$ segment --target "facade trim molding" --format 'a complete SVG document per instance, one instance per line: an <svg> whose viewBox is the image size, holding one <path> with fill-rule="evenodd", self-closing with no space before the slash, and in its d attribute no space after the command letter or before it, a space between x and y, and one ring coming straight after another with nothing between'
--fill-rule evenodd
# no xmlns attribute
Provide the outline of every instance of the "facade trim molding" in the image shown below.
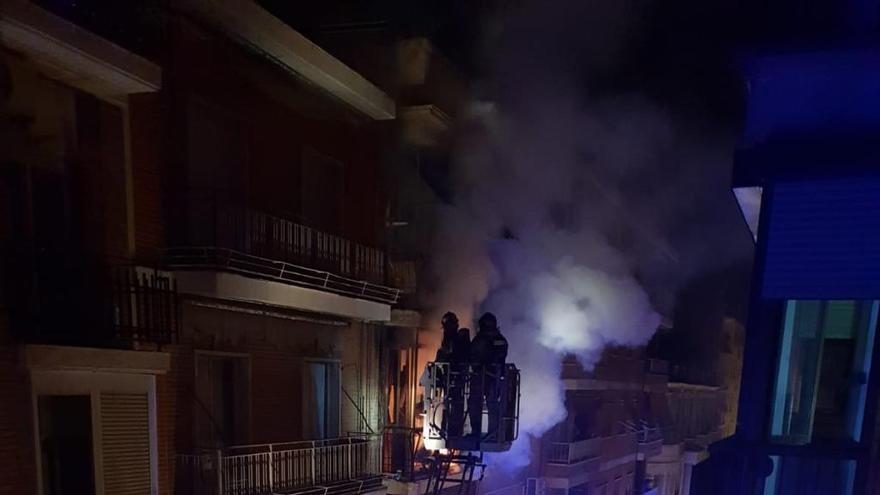
<svg viewBox="0 0 880 495"><path fill-rule="evenodd" d="M145 374L149 375L164 374L170 369L170 354L162 352L148 351L138 351L66 346L40 345L25 345L22 350L25 364L29 370L58 370Z"/></svg>

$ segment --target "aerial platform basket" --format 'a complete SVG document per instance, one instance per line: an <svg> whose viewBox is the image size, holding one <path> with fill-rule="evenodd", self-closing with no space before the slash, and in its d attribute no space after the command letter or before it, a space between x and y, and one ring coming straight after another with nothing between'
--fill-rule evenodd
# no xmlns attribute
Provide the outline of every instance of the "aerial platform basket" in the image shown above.
<svg viewBox="0 0 880 495"><path fill-rule="evenodd" d="M429 450L453 450L463 452L503 452L510 449L519 432L518 422L520 406L520 373L514 364L494 365L475 365L432 362L427 365L421 381L424 391L425 418L423 424L423 436L425 448ZM480 414L472 414L478 407Z"/></svg>

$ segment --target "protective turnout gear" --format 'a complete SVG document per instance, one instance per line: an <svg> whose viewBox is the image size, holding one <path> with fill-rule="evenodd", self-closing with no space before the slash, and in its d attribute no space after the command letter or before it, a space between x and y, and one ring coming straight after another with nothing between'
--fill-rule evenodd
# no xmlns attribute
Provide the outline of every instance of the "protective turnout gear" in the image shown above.
<svg viewBox="0 0 880 495"><path fill-rule="evenodd" d="M464 427L465 405L465 387L468 368L470 341L469 337L462 338L457 317L454 313L448 312L441 318L441 324L443 328L443 338L435 359L435 363L446 363L448 367L442 368L442 373L438 373L438 377L444 388L443 392L447 400L448 409L442 420L445 428L450 436L460 436ZM467 332L469 336L469 330L463 329Z"/></svg>
<svg viewBox="0 0 880 495"><path fill-rule="evenodd" d="M476 434L482 434L482 412L484 400L488 410L489 422L486 437L490 439L497 434L500 412L499 381L503 379L505 371L505 363L508 351L508 342L498 329L496 317L491 313L486 313L479 319L479 331L471 343L471 361L474 372L471 376L471 383L469 401L469 415L471 423L472 432Z"/></svg>
<svg viewBox="0 0 880 495"><path fill-rule="evenodd" d="M459 324L457 316L453 312L448 312L441 318L441 325L443 329L443 335L440 348L438 350L435 358L435 362L442 363L447 363L452 361L453 348L458 337Z"/></svg>
<svg viewBox="0 0 880 495"><path fill-rule="evenodd" d="M486 313L479 319L479 331L471 343L471 363L486 366L496 364L504 365L508 351L508 343L505 337L500 333L495 316L491 313Z"/></svg>
<svg viewBox="0 0 880 495"><path fill-rule="evenodd" d="M471 344L470 333L470 329L466 328L459 329L455 338L452 344L452 350L450 358L450 362L457 364L466 364L470 363L470 348Z"/></svg>
<svg viewBox="0 0 880 495"><path fill-rule="evenodd" d="M465 420L465 392L469 374L470 340L470 331L466 328L460 328L451 343L451 352L449 356L450 367L449 389L446 394L449 400L449 414L448 431L450 436L462 436Z"/></svg>

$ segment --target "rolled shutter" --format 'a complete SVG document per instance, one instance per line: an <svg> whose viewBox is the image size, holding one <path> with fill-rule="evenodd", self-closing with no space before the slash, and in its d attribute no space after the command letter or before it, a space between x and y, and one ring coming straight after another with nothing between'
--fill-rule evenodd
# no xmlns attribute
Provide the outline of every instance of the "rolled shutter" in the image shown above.
<svg viewBox="0 0 880 495"><path fill-rule="evenodd" d="M101 393L101 416L104 493L115 495L149 495L151 487L149 418L148 399L147 394L127 393Z"/></svg>
<svg viewBox="0 0 880 495"><path fill-rule="evenodd" d="M802 299L874 299L880 297L880 177L849 177L834 179L778 183L774 185L766 242L766 257L762 291L763 298Z"/></svg>

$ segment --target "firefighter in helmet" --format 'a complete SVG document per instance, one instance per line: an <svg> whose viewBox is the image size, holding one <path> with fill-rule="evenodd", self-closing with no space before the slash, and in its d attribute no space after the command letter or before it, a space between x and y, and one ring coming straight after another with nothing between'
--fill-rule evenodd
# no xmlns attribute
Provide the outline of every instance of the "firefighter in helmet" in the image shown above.
<svg viewBox="0 0 880 495"><path fill-rule="evenodd" d="M469 330L465 328L459 328L459 322L455 313L448 312L442 317L443 337L441 345L437 352L435 363L448 364L448 376L438 376L438 382L445 388L444 392L448 401L448 412L443 419L448 436L459 436L463 433L465 410L465 402L464 393L470 353L470 345Z"/></svg>
<svg viewBox="0 0 880 495"><path fill-rule="evenodd" d="M440 363L450 363L452 358L453 348L458 335L459 325L459 321L456 314L452 312L446 312L441 319L441 324L443 333L441 345L436 354L435 362Z"/></svg>
<svg viewBox="0 0 880 495"><path fill-rule="evenodd" d="M488 410L488 423L487 437L491 438L497 434L500 416L500 382L505 372L505 363L508 351L508 341L501 333L494 314L487 312L482 315L478 323L479 330L470 345L471 364L474 368L474 372L471 377L471 383L469 401L468 405L472 434L480 436L482 429L482 412L484 400Z"/></svg>

